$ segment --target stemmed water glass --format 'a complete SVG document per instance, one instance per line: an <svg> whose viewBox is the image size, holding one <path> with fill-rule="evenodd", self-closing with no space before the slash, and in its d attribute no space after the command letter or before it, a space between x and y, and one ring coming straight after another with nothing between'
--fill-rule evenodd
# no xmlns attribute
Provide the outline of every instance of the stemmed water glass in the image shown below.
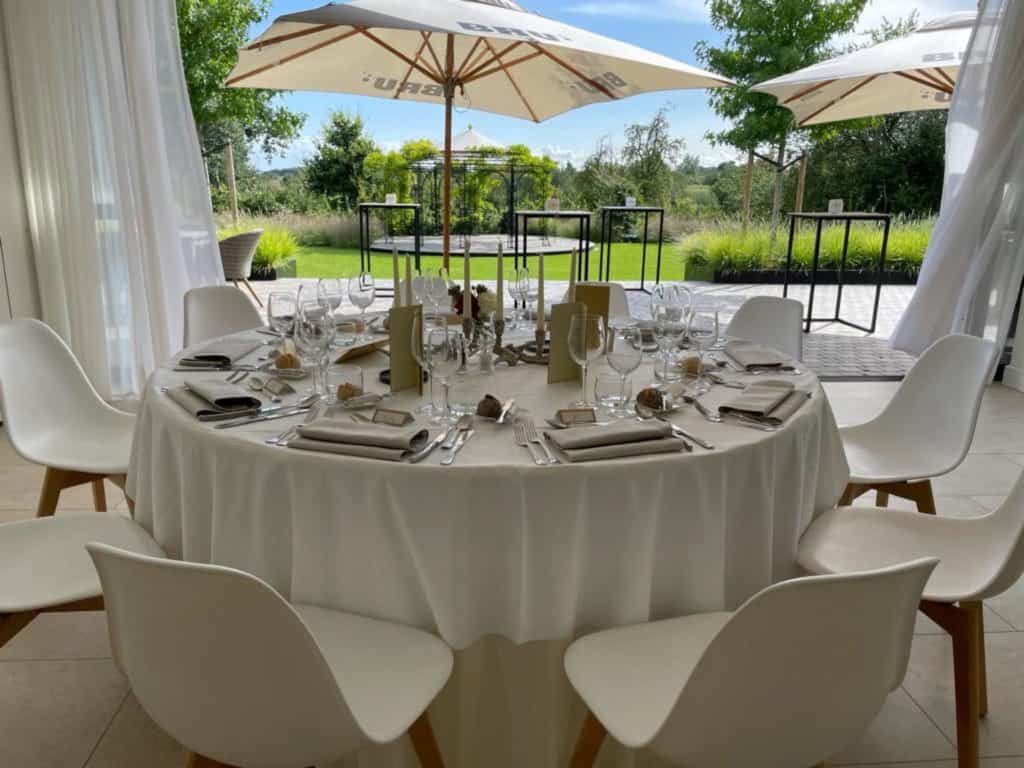
<svg viewBox="0 0 1024 768"><path fill-rule="evenodd" d="M326 400L328 396L326 370L330 361L330 350L335 334L335 322L333 314L324 310L318 302L306 301L299 305L295 321L295 343L304 358L313 360L315 364L314 373L313 391L321 395Z"/></svg>
<svg viewBox="0 0 1024 768"><path fill-rule="evenodd" d="M267 303L267 317L269 327L279 335L282 341L293 331L296 316L297 300L296 294L285 292L270 292Z"/></svg>
<svg viewBox="0 0 1024 768"><path fill-rule="evenodd" d="M448 309L450 305L445 306L445 302L449 300L449 287L447 279L440 274L427 277L427 295L432 311L439 313Z"/></svg>
<svg viewBox="0 0 1024 768"><path fill-rule="evenodd" d="M411 344L413 357L422 369L429 371L429 356L427 352L428 335L431 330L448 327L445 317L434 315L426 315L421 313L414 316L411 334ZM440 410L435 407L434 377L431 373L428 377L430 400L416 409L419 414L434 415Z"/></svg>
<svg viewBox="0 0 1024 768"><path fill-rule="evenodd" d="M605 339L606 335L603 315L582 313L573 315L570 321L569 336L569 351L572 358L581 368L581 399L571 404L572 407L590 407L594 404L588 400L586 384L589 365L600 358L605 352L606 346Z"/></svg>
<svg viewBox="0 0 1024 768"><path fill-rule="evenodd" d="M443 408L434 420L439 423L449 425L455 422L450 405L450 383L461 362L462 354L462 332L446 326L432 329L427 334L423 355L429 370L431 378L435 378L442 385L443 397Z"/></svg>
<svg viewBox="0 0 1024 768"><path fill-rule="evenodd" d="M361 340L365 341L370 338L366 331L367 327L365 317L366 311L374 302L376 298L376 287L373 275L367 271L349 279L348 286L348 295L353 304L360 309Z"/></svg>
<svg viewBox="0 0 1024 768"><path fill-rule="evenodd" d="M609 412L612 416L623 418L631 415L627 406L626 388L628 376L638 368L642 360L643 355L639 328L632 324L610 325L608 333L607 359L609 366L619 374L621 384L619 404Z"/></svg>
<svg viewBox="0 0 1024 768"><path fill-rule="evenodd" d="M342 281L336 278L322 278L318 280L316 291L316 300L321 308L335 319L336 324L339 320L338 313L343 304L345 291Z"/></svg>
<svg viewBox="0 0 1024 768"><path fill-rule="evenodd" d="M526 318L526 322L529 323L529 312L530 296L532 292L536 299L536 294L533 288L533 282L528 268L523 267L515 271L514 275L512 293L518 305L523 308L519 314L519 318Z"/></svg>
<svg viewBox="0 0 1024 768"><path fill-rule="evenodd" d="M666 284L656 285L651 296L651 311L653 323L652 331L663 363L663 371L661 378L666 383L669 379L669 368L674 350L686 328L684 317L686 310L678 290L673 286Z"/></svg>
<svg viewBox="0 0 1024 768"><path fill-rule="evenodd" d="M688 334L691 344L697 352L698 357L699 371L695 386L696 394L701 394L709 388L704 372L704 351L710 349L717 343L719 336L719 325L718 310L713 308L708 310L698 308L690 313L688 325Z"/></svg>

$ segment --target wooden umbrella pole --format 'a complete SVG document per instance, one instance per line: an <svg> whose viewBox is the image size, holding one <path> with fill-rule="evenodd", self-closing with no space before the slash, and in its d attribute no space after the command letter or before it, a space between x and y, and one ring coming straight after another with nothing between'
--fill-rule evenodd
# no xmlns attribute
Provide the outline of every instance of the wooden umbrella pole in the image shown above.
<svg viewBox="0 0 1024 768"><path fill-rule="evenodd" d="M452 175L451 171L452 153L452 131L453 103L456 84L454 66L454 36L448 33L446 47L446 67L444 87L445 97L445 148L443 194L443 264L446 271L450 268L451 207L451 193Z"/></svg>

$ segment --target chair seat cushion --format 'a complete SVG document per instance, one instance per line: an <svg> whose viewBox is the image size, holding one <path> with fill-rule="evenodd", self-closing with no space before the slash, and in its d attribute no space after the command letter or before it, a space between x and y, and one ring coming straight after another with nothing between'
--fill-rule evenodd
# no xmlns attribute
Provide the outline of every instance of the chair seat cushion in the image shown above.
<svg viewBox="0 0 1024 768"><path fill-rule="evenodd" d="M848 507L831 510L814 521L801 537L797 559L801 567L814 574L846 573L871 570L926 557L938 557L940 561L925 587L922 599L947 603L980 598L998 574L1004 559L993 560L988 533L990 528L984 521L941 517L910 511L884 508Z"/></svg>
<svg viewBox="0 0 1024 768"><path fill-rule="evenodd" d="M402 625L308 605L294 604L294 608L314 636L339 686L354 717L367 737L378 743L388 743L400 738L423 712L449 679L453 665L453 654L447 645L437 637L424 631Z"/></svg>
<svg viewBox="0 0 1024 768"><path fill-rule="evenodd" d="M565 657L565 668L570 681L590 710L617 741L630 748L640 748L650 743L663 726L687 680L710 643L733 614L726 612L710 613L607 630L583 637L570 646Z"/></svg>
<svg viewBox="0 0 1024 768"><path fill-rule="evenodd" d="M39 610L99 596L101 592L98 576L85 547L87 543L96 541L150 556L163 557L165 553L149 534L133 521L115 514L86 512L0 524L0 613L15 613Z"/></svg>
<svg viewBox="0 0 1024 768"><path fill-rule="evenodd" d="M944 474L954 468L958 462L957 456L941 445L930 448L926 440L920 440L919 436L881 433L871 424L856 427L839 429L850 471L849 482L857 484L874 484L920 480Z"/></svg>

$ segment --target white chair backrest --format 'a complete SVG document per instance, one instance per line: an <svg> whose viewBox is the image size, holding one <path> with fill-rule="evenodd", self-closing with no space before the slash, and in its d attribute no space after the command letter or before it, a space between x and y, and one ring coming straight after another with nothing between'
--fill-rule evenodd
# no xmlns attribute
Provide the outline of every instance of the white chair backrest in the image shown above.
<svg viewBox="0 0 1024 768"><path fill-rule="evenodd" d="M1016 583L1024 573L1024 472L1018 478L1012 491L1003 504L985 518L983 522L988 529L988 533L984 538L985 543L992 548L991 562L992 580L988 587L977 599L982 599L996 596L1006 591Z"/></svg>
<svg viewBox="0 0 1024 768"><path fill-rule="evenodd" d="M799 361L802 360L803 339L802 324L804 307L801 302L793 299L765 296L755 296L745 301L737 311L730 322L726 332L728 336L753 342L773 348Z"/></svg>
<svg viewBox="0 0 1024 768"><path fill-rule="evenodd" d="M799 579L778 584L759 593L739 609L711 643L689 677L675 707L649 748L674 764L708 766L809 766L827 759L857 739L876 716L890 692L900 684L907 668L916 612L923 589L938 560L933 558L866 573Z"/></svg>
<svg viewBox="0 0 1024 768"><path fill-rule="evenodd" d="M187 292L184 299L184 346L189 347L219 337L259 327L263 324L261 315L250 299L234 286L219 285L196 288Z"/></svg>
<svg viewBox="0 0 1024 768"><path fill-rule="evenodd" d="M621 284L612 282L584 281L579 281L576 285L583 286L608 286L610 290L609 305L609 319L614 318L627 318L631 316L628 300L624 288Z"/></svg>
<svg viewBox="0 0 1024 768"><path fill-rule="evenodd" d="M15 450L29 461L46 464L45 447L54 434L65 435L88 431L89 425L112 414L123 415L105 403L93 387L75 356L61 338L45 324L35 319L21 318L0 323L0 402L7 431Z"/></svg>
<svg viewBox="0 0 1024 768"><path fill-rule="evenodd" d="M996 348L993 342L967 335L950 335L940 339L923 352L906 376L893 397L874 421L880 429L892 435L909 435L923 449L948 454L951 463L946 472L958 465L966 455L972 442L981 402L995 362Z"/></svg>
<svg viewBox="0 0 1024 768"><path fill-rule="evenodd" d="M268 585L251 575L226 568L145 557L97 543L87 545L102 583L115 662L127 677L140 704L162 728L190 750L227 764L259 768L279 768L284 765L317 765L337 759L365 741L314 638L289 604Z"/></svg>

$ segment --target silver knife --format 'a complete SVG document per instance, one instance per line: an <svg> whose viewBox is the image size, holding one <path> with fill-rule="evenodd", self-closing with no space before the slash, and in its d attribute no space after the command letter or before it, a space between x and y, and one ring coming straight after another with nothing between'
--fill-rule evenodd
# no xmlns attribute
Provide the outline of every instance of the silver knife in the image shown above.
<svg viewBox="0 0 1024 768"><path fill-rule="evenodd" d="M454 446L450 452L441 463L444 466L451 466L455 461L458 454L468 441L475 433L473 429L460 431L459 436Z"/></svg>
<svg viewBox="0 0 1024 768"><path fill-rule="evenodd" d="M661 420L670 425L674 433L679 436L687 439L707 450L713 450L715 446L709 442L690 433L681 427L661 417Z"/></svg>
<svg viewBox="0 0 1024 768"><path fill-rule="evenodd" d="M246 425L271 421L301 415L309 411L311 407L303 407L270 414L251 417L247 419L228 422L223 422L215 425L215 429L229 429Z"/></svg>
<svg viewBox="0 0 1024 768"><path fill-rule="evenodd" d="M448 430L441 432L437 437L421 450L413 454L408 458L408 462L414 464L419 463L427 458L447 437L452 427Z"/></svg>

